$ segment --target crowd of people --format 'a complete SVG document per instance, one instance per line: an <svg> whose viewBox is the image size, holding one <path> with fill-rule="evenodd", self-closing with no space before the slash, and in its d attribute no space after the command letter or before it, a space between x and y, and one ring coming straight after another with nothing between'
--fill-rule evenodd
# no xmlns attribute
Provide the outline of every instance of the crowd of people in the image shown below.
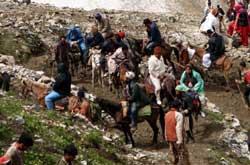
<svg viewBox="0 0 250 165"><path fill-rule="evenodd" d="M147 39L143 51L145 56L149 56L148 63L148 68L149 76L154 88L155 99L150 99L144 89L138 83L136 72L134 64L129 61L138 53L133 50L131 45L126 36L125 32L121 31L114 33L107 17L104 17L101 13L95 14L95 25L91 27L91 32L85 37L81 31L79 25L69 26L66 36L61 36L55 50L55 59L58 69L58 74L55 79L55 83L51 92L45 98L45 102L48 110L55 110L55 101L70 95L72 77L69 70L69 55L70 49L74 46L79 47L82 64L87 64L89 49L91 48L100 49L103 56L110 56L108 63L116 63L113 73L117 71L117 66L126 63L127 70L125 75L124 98L129 104L128 116L130 117L132 130L136 130L137 126L138 114L139 109L145 106L153 103L162 107L161 89L163 79L171 74L172 67L164 62L162 55L162 39L160 31L156 23L148 18L143 21L147 34ZM201 109L201 103L200 99L204 96L204 81L199 72L195 70L191 64L187 64L178 83L177 81L172 102L168 102L169 110L165 116L165 140L169 143L174 156L174 165L180 161L180 152L185 151L185 142L195 141L193 130L193 113L202 114ZM246 2L240 1L229 1L229 9L226 14L218 4L216 8L212 8L212 2L208 0L206 4L205 15L200 27L201 32L209 36L208 47L202 61L203 66L207 69L214 65L217 59L224 55L225 49L222 26L225 30L224 15L228 16L229 24L227 34L233 37L237 32L240 36L241 42L243 46L248 46L249 19ZM0 164L23 165L23 152L33 145L33 139L28 135L22 134L17 142L13 143L4 156L0 158ZM249 97L250 91L250 73L246 67L246 62L240 64L242 72L242 79L235 82L240 83L245 83L245 88L244 97L248 107L250 107ZM58 165L69 165L77 154L77 149L73 144L65 147L63 158L58 163ZM186 141L184 142L184 137L186 137Z"/></svg>

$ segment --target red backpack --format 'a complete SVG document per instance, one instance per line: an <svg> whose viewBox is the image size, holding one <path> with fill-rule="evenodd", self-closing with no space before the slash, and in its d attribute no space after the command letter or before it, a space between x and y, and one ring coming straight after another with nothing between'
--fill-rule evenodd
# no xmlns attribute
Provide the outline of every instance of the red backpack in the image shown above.
<svg viewBox="0 0 250 165"><path fill-rule="evenodd" d="M245 76L245 82L246 84L250 84L250 70L248 71L246 71Z"/></svg>

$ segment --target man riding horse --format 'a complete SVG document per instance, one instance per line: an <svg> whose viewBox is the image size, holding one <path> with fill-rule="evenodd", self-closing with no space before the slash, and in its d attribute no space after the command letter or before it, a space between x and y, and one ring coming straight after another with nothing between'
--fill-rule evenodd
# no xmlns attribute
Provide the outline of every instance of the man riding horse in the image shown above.
<svg viewBox="0 0 250 165"><path fill-rule="evenodd" d="M148 104L150 104L150 102L149 98L147 98L145 93L140 87L135 80L135 76L134 72L129 71L125 73L126 80L126 84L127 84L125 89L126 99L129 103L129 111L131 122L131 129L136 129L137 125L137 114L139 109Z"/></svg>
<svg viewBox="0 0 250 165"><path fill-rule="evenodd" d="M156 23L147 18L148 19L144 19L143 23L146 27L146 29L148 36L148 41L144 51L146 54L147 55L151 55L153 53L154 47L155 47L161 44L162 39L161 36L160 32Z"/></svg>
<svg viewBox="0 0 250 165"><path fill-rule="evenodd" d="M225 45L223 37L217 34L218 33L211 31L213 30L209 30L208 29L207 34L209 37L210 38L208 42L209 47L206 49L207 53L207 54L204 55L202 61L204 67L208 69L211 65L212 63L213 65L216 61L218 59L222 56L224 55L225 49Z"/></svg>
<svg viewBox="0 0 250 165"><path fill-rule="evenodd" d="M155 89L155 93L157 104L161 105L160 90L161 92L161 82L164 78L165 72L171 70L171 67L166 66L161 55L161 48L159 47L155 47L154 50L154 55L153 55L149 58L148 65L150 77L151 80L154 85Z"/></svg>
<svg viewBox="0 0 250 165"><path fill-rule="evenodd" d="M88 49L87 47L81 31L79 27L77 26L79 25L74 25L76 26L71 26L70 25L69 30L67 34L67 42L69 42L71 47L76 44L78 45L80 50L81 56L81 60L82 64L86 64L88 55Z"/></svg>

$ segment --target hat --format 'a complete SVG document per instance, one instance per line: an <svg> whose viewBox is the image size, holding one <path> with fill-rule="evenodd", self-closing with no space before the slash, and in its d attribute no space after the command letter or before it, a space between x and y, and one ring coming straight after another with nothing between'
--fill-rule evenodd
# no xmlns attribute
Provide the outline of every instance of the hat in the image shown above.
<svg viewBox="0 0 250 165"><path fill-rule="evenodd" d="M95 16L95 18L102 18L102 15L100 13L96 13Z"/></svg>
<svg viewBox="0 0 250 165"><path fill-rule="evenodd" d="M125 73L125 77L131 80L135 77L135 76L134 72L128 71Z"/></svg>
<svg viewBox="0 0 250 165"><path fill-rule="evenodd" d="M125 33L123 31L119 31L118 35L119 35L120 38L124 38L125 37Z"/></svg>
<svg viewBox="0 0 250 165"><path fill-rule="evenodd" d="M79 28L80 27L79 24L75 24L75 27Z"/></svg>
<svg viewBox="0 0 250 165"><path fill-rule="evenodd" d="M151 21L151 20L147 18L143 20L143 24L146 25L152 22Z"/></svg>
<svg viewBox="0 0 250 165"><path fill-rule="evenodd" d="M211 13L214 15L218 14L218 10L216 9L212 9Z"/></svg>
<svg viewBox="0 0 250 165"><path fill-rule="evenodd" d="M185 88L185 87L181 85L177 85L175 89L176 91L187 92L188 90L188 88Z"/></svg>

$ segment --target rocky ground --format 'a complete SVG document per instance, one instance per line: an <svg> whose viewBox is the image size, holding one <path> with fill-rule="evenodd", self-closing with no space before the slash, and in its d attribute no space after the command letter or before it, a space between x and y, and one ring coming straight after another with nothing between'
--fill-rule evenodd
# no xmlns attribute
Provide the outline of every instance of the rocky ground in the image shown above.
<svg viewBox="0 0 250 165"><path fill-rule="evenodd" d="M0 99L0 137L1 154L7 146L21 130L26 129L36 133L36 146L27 154L28 160L27 164L37 165L44 164L53 164L59 157L62 152L62 148L64 144L72 140L81 147L80 156L78 161L88 162L88 164L166 164L170 163L168 148L164 141L159 137L160 143L155 147L150 146L152 136L152 132L146 123L140 124L138 130L135 134L135 138L137 145L137 149L131 149L120 141L122 137L120 133L113 130L107 131L108 135L103 132L101 127L96 127L85 121L74 117L67 113L50 113L43 111L35 105L33 100L24 100L20 98L18 93L12 92L4 95ZM53 47L56 43L60 34L65 33L68 26L76 23L80 24L83 31L88 31L93 21L92 15L97 11L86 11L78 9L71 9L67 8L61 9L44 5L32 4L28 6L21 4L13 3L8 0L0 0L0 54L13 55L16 59L17 63L25 67L18 66L10 67L13 73L17 78L26 77L34 79L39 79L42 74L50 75L51 69L49 63L52 55ZM195 135L196 139L195 143L187 144L190 156L190 163L196 165L219 164L250 164L248 160L241 156L248 157L245 149L247 140L244 132L249 133L250 127L248 119L250 115L250 112L244 109L239 93L235 90L227 93L217 85L212 85L208 82L206 90L206 95L211 102L215 103L224 114L230 113L235 115L242 122L240 127L237 121L230 115L225 116L219 113L207 111L207 116L205 119L201 118L195 126L196 131ZM117 30L125 30L128 35L138 38L142 38L145 36L142 24L142 20L147 17L157 20L163 35L170 43L180 39L184 41L188 41L197 46L202 46L207 42L207 38L198 32L198 28L199 22L202 16L201 9L195 11L191 3L185 4L189 10L175 12L164 14L151 14L140 12L110 11L100 10L110 17L113 28ZM92 89L89 79L74 79L74 83L78 85L83 85L88 88L89 92L93 93L99 96L106 97L116 100L116 96L107 89L98 87ZM239 61L240 58L249 60L249 49L235 49L227 46L228 54ZM213 72L211 76L215 75L214 82L220 81L222 76L220 72ZM24 67L36 70L41 70L44 72L36 72L24 69ZM0 65L1 71L6 70L6 66ZM47 130L51 130L48 135ZM8 137L5 132L9 132ZM226 119L223 123L223 118Z"/></svg>

